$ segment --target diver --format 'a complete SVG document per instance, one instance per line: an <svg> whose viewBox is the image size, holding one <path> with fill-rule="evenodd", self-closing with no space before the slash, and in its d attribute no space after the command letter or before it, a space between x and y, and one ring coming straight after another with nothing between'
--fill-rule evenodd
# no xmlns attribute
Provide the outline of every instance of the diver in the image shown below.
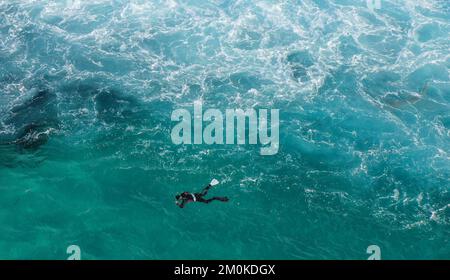
<svg viewBox="0 0 450 280"><path fill-rule="evenodd" d="M183 208L187 202L196 202L209 203L215 200L225 202L229 201L228 197L213 197L209 199L204 199L203 197L207 194L209 189L214 186L218 184L219 184L219 180L214 179L199 193L194 193L184 192L181 194L176 195L176 199L175 203L181 208Z"/></svg>

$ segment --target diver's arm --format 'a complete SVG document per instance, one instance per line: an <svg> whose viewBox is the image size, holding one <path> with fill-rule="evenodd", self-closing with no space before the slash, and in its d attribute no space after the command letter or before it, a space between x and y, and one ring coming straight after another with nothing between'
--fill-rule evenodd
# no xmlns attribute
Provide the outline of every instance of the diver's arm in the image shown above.
<svg viewBox="0 0 450 280"><path fill-rule="evenodd" d="M181 202L181 204L178 200L176 203L180 208L184 208L185 201L184 198Z"/></svg>

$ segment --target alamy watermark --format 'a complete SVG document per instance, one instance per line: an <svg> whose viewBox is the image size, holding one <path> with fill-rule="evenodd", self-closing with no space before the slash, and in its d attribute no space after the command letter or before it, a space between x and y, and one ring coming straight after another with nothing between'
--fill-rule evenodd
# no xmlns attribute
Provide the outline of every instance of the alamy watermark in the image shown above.
<svg viewBox="0 0 450 280"><path fill-rule="evenodd" d="M381 260L381 250L379 246L377 245L371 245L369 246L368 247L366 251L368 255L369 253L370 255L368 259L369 260Z"/></svg>
<svg viewBox="0 0 450 280"><path fill-rule="evenodd" d="M66 252L70 256L66 259L69 260L81 260L81 250L79 246L77 245L71 245L67 247Z"/></svg>
<svg viewBox="0 0 450 280"><path fill-rule="evenodd" d="M271 109L269 114L269 109L245 109L226 109L225 114L221 111L217 109L208 109L203 112L203 106L202 102L198 101L193 104L193 118L190 111L186 109L177 109L172 112L171 120L179 122L172 128L171 135L172 142L177 145L182 144L225 144L229 145L234 144L243 145L241 144L261 145L260 152L261 155L274 155L278 153L279 147L279 109ZM203 122L208 122L205 126ZM270 127L269 124L269 116L270 118Z"/></svg>

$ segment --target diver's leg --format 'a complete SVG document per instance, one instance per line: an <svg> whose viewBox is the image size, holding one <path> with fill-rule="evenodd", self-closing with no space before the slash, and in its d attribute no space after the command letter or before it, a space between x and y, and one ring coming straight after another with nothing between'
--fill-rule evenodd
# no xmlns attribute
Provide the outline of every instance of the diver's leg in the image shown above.
<svg viewBox="0 0 450 280"><path fill-rule="evenodd" d="M212 186L209 184L202 190L201 195L201 196L205 196L208 192L208 191Z"/></svg>
<svg viewBox="0 0 450 280"><path fill-rule="evenodd" d="M216 200L220 201L225 202L229 201L229 198L227 197L215 197L208 199L201 202L209 203L215 200Z"/></svg>

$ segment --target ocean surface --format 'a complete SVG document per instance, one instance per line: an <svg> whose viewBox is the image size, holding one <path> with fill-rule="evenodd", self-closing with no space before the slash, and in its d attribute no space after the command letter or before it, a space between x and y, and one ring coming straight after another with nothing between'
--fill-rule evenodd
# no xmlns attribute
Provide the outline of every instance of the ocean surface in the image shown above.
<svg viewBox="0 0 450 280"><path fill-rule="evenodd" d="M0 0L0 259L68 259L68 245L79 245L82 259L368 259L367 246L378 245L382 259L450 259L450 0L381 0L380 6L360 0L237 1L219 0L121 1L115 0L63 1ZM174 145L170 139L172 110L191 107L200 99L205 108L264 108L280 110L280 146L277 155L261 157L258 145ZM210 191L210 196L229 196L229 203L190 203L182 210L174 205L174 194L185 191L200 191L214 177L222 182Z"/></svg>

